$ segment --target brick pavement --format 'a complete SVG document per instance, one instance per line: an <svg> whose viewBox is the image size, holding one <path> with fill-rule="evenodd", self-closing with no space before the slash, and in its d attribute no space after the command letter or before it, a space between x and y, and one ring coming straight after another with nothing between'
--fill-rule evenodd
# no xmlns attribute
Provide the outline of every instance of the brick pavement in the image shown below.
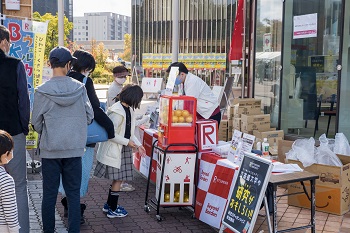
<svg viewBox="0 0 350 233"><path fill-rule="evenodd" d="M206 224L196 219L191 219L192 213L188 209L170 208L160 208L160 215L165 218L162 222L158 222L155 217L156 211L152 209L150 213L144 212L144 203L146 187L146 180L134 171L134 180L132 183L136 189L134 192L124 192L120 194L119 203L125 207L129 214L127 217L123 218L108 219L101 209L107 198L108 188L110 184L108 180L92 177L89 184L89 192L81 201L87 204L87 209L84 214L86 223L81 226L81 232L92 232L96 233L103 232L133 232L137 233L142 232L146 233L159 232L199 232L217 232ZM41 232L42 227L40 206L42 194L41 178L41 174L28 174L29 183L31 222L31 232ZM63 216L63 208L60 202L60 197L58 197L57 204L56 226L58 233L66 232L64 225L68 222ZM155 186L151 184L150 195L155 194Z"/></svg>

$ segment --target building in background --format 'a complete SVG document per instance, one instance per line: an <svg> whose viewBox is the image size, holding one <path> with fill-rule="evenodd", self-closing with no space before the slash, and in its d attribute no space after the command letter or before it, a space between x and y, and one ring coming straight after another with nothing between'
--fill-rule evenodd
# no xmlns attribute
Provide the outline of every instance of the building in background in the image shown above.
<svg viewBox="0 0 350 233"><path fill-rule="evenodd" d="M80 42L78 41L97 40L124 40L124 34L131 34L131 17L109 12L94 12L92 13L85 13L84 16L74 17L74 41Z"/></svg>
<svg viewBox="0 0 350 233"><path fill-rule="evenodd" d="M51 13L52 15L56 15L58 11L58 0L33 0L33 12L39 12L41 16L47 13ZM64 0L64 13L70 22L73 22L73 0ZM73 41L73 32L72 30L69 36L69 40Z"/></svg>
<svg viewBox="0 0 350 233"><path fill-rule="evenodd" d="M332 139L337 132L343 132L350 139L350 122L347 117L350 111L350 83L348 79L350 75L350 10L350 1L346 0L309 1L301 0L290 0L286 1L276 0L209 0L197 1L179 0L179 60L187 64L192 72L203 78L211 85L217 85L217 77L227 77L229 69L228 53L230 49L232 28L233 29L237 3L242 2L245 6L242 10L245 14L243 26L244 39L242 48L245 52L244 69L239 66L244 75L244 87L241 88L246 96L262 99L262 112L271 115L271 126L281 129L288 135L308 137L325 133ZM177 0L132 0L132 43L133 67L145 69L145 77L166 77L165 69L171 63L172 41L172 2ZM226 55L226 67L222 69L221 54Z"/></svg>
<svg viewBox="0 0 350 233"><path fill-rule="evenodd" d="M225 76L228 71L228 64L227 55L230 49L231 37L234 17L236 9L236 0L207 1L197 1L179 0L180 21L179 28L179 61L185 62L190 70L207 81L209 85L219 84L223 84ZM132 0L132 51L134 60L134 64L138 67L142 66L145 71L145 76L164 77L166 69L171 62L172 42L172 0L160 0L156 1L148 0L142 1Z"/></svg>
<svg viewBox="0 0 350 233"><path fill-rule="evenodd" d="M89 40L87 41L76 41L76 44L82 49L89 51L91 51L93 43L97 46L101 43L103 43L105 50L106 48L109 52L109 58L113 59L111 60L116 60L118 59L118 55L119 53L123 53L124 49L124 40L104 40L98 41L100 40L93 41Z"/></svg>

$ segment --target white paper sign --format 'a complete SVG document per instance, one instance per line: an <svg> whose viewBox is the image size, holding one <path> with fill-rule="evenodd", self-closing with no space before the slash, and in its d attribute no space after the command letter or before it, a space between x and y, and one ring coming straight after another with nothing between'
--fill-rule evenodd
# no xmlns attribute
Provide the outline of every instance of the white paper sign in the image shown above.
<svg viewBox="0 0 350 233"><path fill-rule="evenodd" d="M241 144L243 143L238 143L241 141L242 133L242 132L238 130L234 130L234 131L231 143L229 153L228 151L227 159L232 162L234 163L235 162L235 158L237 155L240 148L238 147L243 145Z"/></svg>
<svg viewBox="0 0 350 233"><path fill-rule="evenodd" d="M242 146L239 150L237 158L235 162L235 164L240 165L242 162L244 157L244 153L247 152L247 153L251 153L255 139L255 136L245 133L243 135L242 142Z"/></svg>
<svg viewBox="0 0 350 233"><path fill-rule="evenodd" d="M317 13L313 13L315 14L310 14L295 16L293 18L293 39L317 37Z"/></svg>
<svg viewBox="0 0 350 233"><path fill-rule="evenodd" d="M176 78L179 73L179 67L171 67L171 71L170 69L168 80L166 85L166 89L167 89L172 91L174 89L175 83Z"/></svg>
<svg viewBox="0 0 350 233"><path fill-rule="evenodd" d="M20 10L20 0L6 0L5 3L6 10Z"/></svg>
<svg viewBox="0 0 350 233"><path fill-rule="evenodd" d="M142 82L141 87L144 93L158 93L161 89L163 79L161 78L142 78Z"/></svg>

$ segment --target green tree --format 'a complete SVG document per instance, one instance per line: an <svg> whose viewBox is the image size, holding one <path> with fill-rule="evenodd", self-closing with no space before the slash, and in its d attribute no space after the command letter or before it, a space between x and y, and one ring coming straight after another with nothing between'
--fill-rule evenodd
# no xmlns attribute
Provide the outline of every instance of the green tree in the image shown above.
<svg viewBox="0 0 350 233"><path fill-rule="evenodd" d="M47 13L41 16L38 12L34 12L33 14L33 18L37 21L44 22L48 21L48 27L46 41L45 54L45 58L48 58L49 53L52 49L58 45L58 15L56 14L55 16L50 13ZM68 18L64 16L64 36L65 46L69 45L67 38L73 28L73 23L68 21Z"/></svg>
<svg viewBox="0 0 350 233"><path fill-rule="evenodd" d="M125 61L131 61L131 35L129 34L125 34L124 37L124 52L120 54L119 53L119 57L123 59Z"/></svg>
<svg viewBox="0 0 350 233"><path fill-rule="evenodd" d="M91 45L91 53L94 57L97 65L98 65L104 68L106 64L106 61L109 55L109 53L107 49L105 49L104 45L102 42L98 44L97 44L96 40L92 40Z"/></svg>

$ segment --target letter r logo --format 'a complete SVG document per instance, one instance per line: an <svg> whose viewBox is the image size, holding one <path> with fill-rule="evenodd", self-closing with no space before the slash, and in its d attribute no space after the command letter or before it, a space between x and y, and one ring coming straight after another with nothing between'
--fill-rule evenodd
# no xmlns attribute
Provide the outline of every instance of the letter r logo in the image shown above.
<svg viewBox="0 0 350 233"><path fill-rule="evenodd" d="M203 145L210 144L216 144L216 141L215 143L212 137L215 136L213 137L217 136L213 134L215 131L213 125L203 125L202 127L203 131L202 136L202 141ZM207 140L209 140L209 143L207 143Z"/></svg>

